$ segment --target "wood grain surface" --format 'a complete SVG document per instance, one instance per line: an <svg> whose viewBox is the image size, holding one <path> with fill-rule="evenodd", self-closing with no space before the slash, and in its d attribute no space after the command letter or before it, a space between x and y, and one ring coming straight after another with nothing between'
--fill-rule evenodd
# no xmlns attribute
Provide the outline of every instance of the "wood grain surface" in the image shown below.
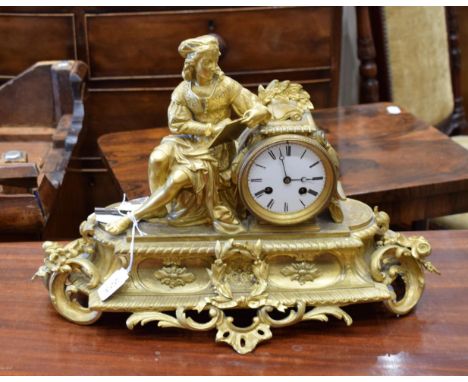
<svg viewBox="0 0 468 382"><path fill-rule="evenodd" d="M468 373L468 286L466 282L466 270L468 266L468 231L428 231L417 233L425 236L433 246L432 262L443 272L441 276L427 274L425 292L414 312L404 317L394 317L385 311L382 304L373 304L345 307L355 322L349 327L332 317L328 323L308 322L281 329L273 329L273 338L269 341L261 343L253 353L243 356L236 353L227 345L214 343L215 332L193 332L176 329L161 329L152 324L129 331L124 324L128 314L106 313L93 326L81 326L70 323L56 313L40 280L29 281L43 260L40 242L0 243L0 300L2 308L0 315L0 374L15 375L19 374L100 375L114 374L159 375L317 375L430 375L459 375Z"/></svg>
<svg viewBox="0 0 468 382"><path fill-rule="evenodd" d="M3 188L0 192L0 234L1 238L24 235L22 240L40 237L50 217L54 215L56 208L56 200L59 199L60 189L72 152L79 137L83 118L83 111L81 86L87 70L85 65L78 61L60 62L55 60L37 63L4 85L0 86L0 155L14 149L26 152L29 164L15 164L7 163L0 166L0 182ZM22 188L12 190L12 186ZM0 14L0 31L2 22ZM64 208L60 212L64 215Z"/></svg>
<svg viewBox="0 0 468 382"><path fill-rule="evenodd" d="M15 76L38 61L44 61L54 59L76 59L75 45L73 40L75 32L74 17L73 13L63 14L45 14L21 13L13 14L10 7L5 7L0 10L0 33L3 37L1 44L0 55L0 76Z"/></svg>
<svg viewBox="0 0 468 382"><path fill-rule="evenodd" d="M390 114L387 109L390 103L377 103L339 108L316 110L314 116L316 122L326 133L328 138L339 154L341 167L341 180L346 194L371 205L377 205L391 215L392 223L410 226L412 222L453 213L468 211L468 169L468 152L436 129L403 110L398 114ZM160 139L168 133L167 129L151 129L138 131L109 134L101 137L98 142L104 157L113 173L120 192L125 192L130 199L146 195L150 192L147 183L147 163L149 155Z"/></svg>
<svg viewBox="0 0 468 382"><path fill-rule="evenodd" d="M211 31L221 37L223 44L222 69L227 72L238 71L256 71L329 66L332 46L329 41L335 33L334 24L340 10L321 7L313 9L307 8L288 8L280 9L272 8L235 8L203 9L186 11L110 13L98 14L86 14L86 20L91 79L97 78L171 75L177 78L181 68L181 61L177 49L181 41L191 37L203 35ZM259 39L252 39L252 33L256 33ZM150 45L155 45L159 49L151 49Z"/></svg>

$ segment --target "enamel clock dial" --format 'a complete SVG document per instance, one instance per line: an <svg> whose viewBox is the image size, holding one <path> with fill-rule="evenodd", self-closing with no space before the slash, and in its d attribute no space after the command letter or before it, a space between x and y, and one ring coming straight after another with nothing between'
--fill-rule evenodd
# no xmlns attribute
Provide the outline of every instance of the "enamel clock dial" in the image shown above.
<svg viewBox="0 0 468 382"><path fill-rule="evenodd" d="M325 150L314 140L307 137L295 135L281 135L263 140L251 149L244 159L239 175L240 195L248 209L258 218L274 224L287 225L299 223L312 218L319 213L328 205L333 189L336 185L336 178L333 166Z"/></svg>

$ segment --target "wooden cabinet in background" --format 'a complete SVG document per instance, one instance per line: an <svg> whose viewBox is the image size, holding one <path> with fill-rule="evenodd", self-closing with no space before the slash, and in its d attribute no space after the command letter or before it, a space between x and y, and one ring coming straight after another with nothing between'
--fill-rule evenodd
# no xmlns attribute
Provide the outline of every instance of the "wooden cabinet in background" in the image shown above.
<svg viewBox="0 0 468 382"><path fill-rule="evenodd" d="M341 34L341 7L220 7L216 8L108 7L0 7L0 34L4 36L0 42L0 78L9 78L48 54L50 59L71 58L83 60L89 67L87 94L85 102L87 134L80 155L91 156L97 155L97 138L104 133L163 126L167 123L167 108L171 91L181 80L183 60L177 53L178 43L187 38L210 33L216 34L222 42L221 66L226 73L253 90L275 78L293 80L301 83L312 94L316 108L336 106L338 94Z"/></svg>
<svg viewBox="0 0 468 382"><path fill-rule="evenodd" d="M116 201L118 194L110 176L102 163L97 144L98 137L106 133L166 126L169 100L172 90L181 80L183 60L177 53L178 44L186 38L212 33L220 37L222 54L220 65L226 73L252 90L275 79L290 79L301 83L313 96L315 108L336 106L338 97L341 39L341 7L186 7L0 7L0 81L6 81L41 59L76 59L84 61L89 67L84 105L85 113L84 122L85 132L71 162L62 186L63 197L60 201L60 216L52 217L45 237L55 238L76 236L78 225L95 206L102 206Z"/></svg>

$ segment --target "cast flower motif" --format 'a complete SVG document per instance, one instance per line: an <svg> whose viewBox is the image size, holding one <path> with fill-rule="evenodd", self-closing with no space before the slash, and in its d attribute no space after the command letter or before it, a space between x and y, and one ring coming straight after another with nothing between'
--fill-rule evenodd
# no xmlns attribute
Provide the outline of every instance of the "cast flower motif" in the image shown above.
<svg viewBox="0 0 468 382"><path fill-rule="evenodd" d="M180 267L176 265L169 265L171 266L166 266L155 272L154 275L161 283L170 287L170 288L174 288L185 285L191 283L195 280L195 275L189 272L186 272L186 267Z"/></svg>
<svg viewBox="0 0 468 382"><path fill-rule="evenodd" d="M315 280L320 274L316 266L312 263L303 261L303 262L292 263L292 264L283 268L281 272L284 276L289 277L293 281L298 281L302 286L307 282L311 282Z"/></svg>

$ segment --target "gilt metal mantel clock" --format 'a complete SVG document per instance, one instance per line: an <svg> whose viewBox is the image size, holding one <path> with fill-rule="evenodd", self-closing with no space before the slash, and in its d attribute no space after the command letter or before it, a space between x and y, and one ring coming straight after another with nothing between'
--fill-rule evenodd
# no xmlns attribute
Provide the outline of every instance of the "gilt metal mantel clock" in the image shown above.
<svg viewBox="0 0 468 382"><path fill-rule="evenodd" d="M332 315L350 325L352 320L342 307L352 304L381 301L394 314L406 314L418 303L424 288L424 270L438 271L427 259L431 251L429 243L422 237L406 237L389 230L389 215L344 195L338 179L339 163L336 153L321 130L314 123L309 96L299 84L275 80L254 94L224 74L218 66L219 48L215 36L202 36L183 41L178 50L184 59L183 80L173 92L168 112L168 123L172 134L164 138L150 155L148 172L151 195L97 210L79 227L82 237L64 246L51 242L44 242L45 260L36 275L43 278L55 309L65 318L79 324L92 324L106 311L130 312L127 327L156 321L159 326L196 330L216 329L216 341L228 343L239 353L251 352L259 342L272 338L271 328L286 326L305 320L325 321ZM233 309L254 311L255 316L250 326L238 326L228 311Z"/></svg>

